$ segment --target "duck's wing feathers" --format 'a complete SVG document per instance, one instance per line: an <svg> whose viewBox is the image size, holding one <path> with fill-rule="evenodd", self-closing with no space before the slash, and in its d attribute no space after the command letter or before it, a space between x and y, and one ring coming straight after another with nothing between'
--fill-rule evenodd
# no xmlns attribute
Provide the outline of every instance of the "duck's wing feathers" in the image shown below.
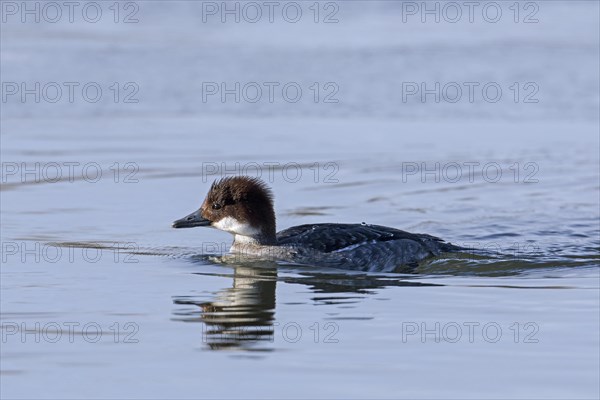
<svg viewBox="0 0 600 400"><path fill-rule="evenodd" d="M357 247L366 244L380 243L399 240L408 240L416 242L424 246L435 254L444 251L450 251L453 246L436 237L425 234L415 234L392 228L383 226L363 224L311 224L296 226L282 231L277 234L277 240L280 245L301 245L323 253L335 252Z"/></svg>

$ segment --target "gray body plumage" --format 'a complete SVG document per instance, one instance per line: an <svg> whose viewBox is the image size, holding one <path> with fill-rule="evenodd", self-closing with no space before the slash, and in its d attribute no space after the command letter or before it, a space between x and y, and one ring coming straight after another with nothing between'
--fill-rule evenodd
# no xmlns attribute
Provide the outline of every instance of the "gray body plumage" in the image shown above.
<svg viewBox="0 0 600 400"><path fill-rule="evenodd" d="M415 234L384 226L361 224L341 224L327 223L325 224L311 224L296 226L277 233L277 245L282 251L273 250L286 260L293 262L308 263L314 265L355 270L389 272L394 271L401 267L416 266L419 261L445 252L458 251L460 248L431 235L423 234Z"/></svg>

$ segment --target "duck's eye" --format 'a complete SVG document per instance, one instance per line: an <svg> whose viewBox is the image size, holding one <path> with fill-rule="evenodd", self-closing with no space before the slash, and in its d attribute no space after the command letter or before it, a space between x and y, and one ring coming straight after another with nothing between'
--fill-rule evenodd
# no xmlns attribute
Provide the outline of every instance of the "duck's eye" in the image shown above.
<svg viewBox="0 0 600 400"><path fill-rule="evenodd" d="M221 209L221 205L218 203L213 203L212 208L212 209L216 210Z"/></svg>

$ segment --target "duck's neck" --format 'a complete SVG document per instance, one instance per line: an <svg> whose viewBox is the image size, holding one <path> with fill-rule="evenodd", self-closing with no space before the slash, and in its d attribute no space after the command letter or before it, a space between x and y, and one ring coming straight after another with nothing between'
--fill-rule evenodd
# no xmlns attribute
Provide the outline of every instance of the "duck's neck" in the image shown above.
<svg viewBox="0 0 600 400"><path fill-rule="evenodd" d="M257 235L249 236L239 234L235 234L232 249L237 248L242 248L248 246L272 246L277 244L277 242L275 234L266 234L261 231L261 233Z"/></svg>

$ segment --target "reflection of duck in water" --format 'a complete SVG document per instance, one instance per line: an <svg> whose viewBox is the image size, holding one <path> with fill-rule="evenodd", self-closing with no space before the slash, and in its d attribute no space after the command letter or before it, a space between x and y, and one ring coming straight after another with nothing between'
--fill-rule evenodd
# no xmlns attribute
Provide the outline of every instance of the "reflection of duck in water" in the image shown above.
<svg viewBox="0 0 600 400"><path fill-rule="evenodd" d="M201 310L200 317L187 317L180 320L191 322L199 321L204 323L203 340L210 348L215 350L228 348L245 347L260 342L273 340L273 324L275 308L275 293L277 273L275 268L262 268L237 266L234 270L232 287L219 291L214 300L207 302L200 302L183 298L175 300L175 304L189 304L199 306ZM195 309L192 313L187 313L184 315L198 315Z"/></svg>
<svg viewBox="0 0 600 400"><path fill-rule="evenodd" d="M370 289L382 288L388 286L439 286L431 284L401 280L392 276L384 276L380 277L361 273L341 273L306 271L306 267L296 268L292 266L286 267L294 270L292 276L278 277L275 263L264 261L233 264L233 286L220 290L212 301L198 301L186 296L179 296L174 302L178 305L189 305L198 306L190 310L179 310L175 312L178 320L186 322L203 322L203 341L213 350L237 349L242 350L270 350L271 347L260 346L274 341L275 326L276 284L278 279L287 284L297 284L309 286L314 293L337 293L336 297L326 296L314 296L311 300L318 304L342 304L355 303L365 296L376 292Z"/></svg>
<svg viewBox="0 0 600 400"><path fill-rule="evenodd" d="M341 224L333 223L301 225L276 233L275 218L272 192L261 180L241 176L224 178L213 183L200 209L193 213L173 223L173 228L185 228L201 226L211 226L231 233L235 236L231 249L232 253L304 264L365 271L393 271L402 266L416 266L419 261L442 253L460 250L458 247L426 234L415 234L384 226L361 224Z"/></svg>

